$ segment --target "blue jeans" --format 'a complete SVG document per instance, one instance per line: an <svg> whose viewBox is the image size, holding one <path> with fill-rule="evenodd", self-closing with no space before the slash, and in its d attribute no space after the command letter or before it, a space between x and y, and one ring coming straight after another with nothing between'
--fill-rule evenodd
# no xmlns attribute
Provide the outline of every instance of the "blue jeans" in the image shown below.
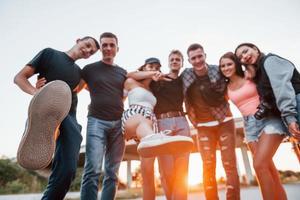
<svg viewBox="0 0 300 200"><path fill-rule="evenodd" d="M80 149L80 145L82 140L81 131L81 126L77 122L75 115L69 114L62 122L60 126L60 134L56 142L56 147L53 160L51 172L48 183L47 187L41 200L62 200L65 196L68 191L72 181L75 177L77 167L77 163Z"/></svg>
<svg viewBox="0 0 300 200"><path fill-rule="evenodd" d="M161 174L161 180L164 191L168 200L176 200L174 199L186 200L188 192L187 187L186 180L188 176L189 153L183 153L176 155L168 155L160 156L158 157L160 176ZM185 117L175 117L171 118L158 119L158 125L159 131L168 129L176 131L176 135L190 136L190 132L188 123Z"/></svg>
<svg viewBox="0 0 300 200"><path fill-rule="evenodd" d="M88 117L87 131L86 140L86 150L84 170L81 186L81 200L97 200L99 179L102 166L103 157L105 157L104 170L105 174L104 175L102 191L101 195L101 199L106 200L114 200L116 192L118 183L118 172L123 156L125 148L125 143L123 135L121 131L121 120L113 121L108 121L102 120L92 117Z"/></svg>

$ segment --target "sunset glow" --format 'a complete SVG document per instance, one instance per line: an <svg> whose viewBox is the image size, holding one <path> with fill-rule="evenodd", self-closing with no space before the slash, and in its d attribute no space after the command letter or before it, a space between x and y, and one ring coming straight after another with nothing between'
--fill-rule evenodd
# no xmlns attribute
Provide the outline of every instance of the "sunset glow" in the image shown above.
<svg viewBox="0 0 300 200"><path fill-rule="evenodd" d="M296 157L291 149L291 145L289 143L285 143L280 146L273 159L275 164L279 170L285 170L300 171L299 163ZM199 153L194 153L190 155L189 165L188 182L188 186L195 186L202 182L202 161ZM218 180L221 177L225 177L225 173L223 168L219 151L217 151L217 157L216 176ZM236 148L236 153L238 161L238 170L241 175L244 175L245 173L242 156L240 150ZM127 172L126 162L122 162L120 170L120 178L122 182L126 183L127 179L126 170ZM140 165L139 161L132 161L132 172L134 172ZM158 164L156 160L155 165L155 175L158 180L160 175L159 176ZM249 151L248 153L249 157L251 163L252 163L252 159ZM254 175L254 170L252 167L252 172Z"/></svg>

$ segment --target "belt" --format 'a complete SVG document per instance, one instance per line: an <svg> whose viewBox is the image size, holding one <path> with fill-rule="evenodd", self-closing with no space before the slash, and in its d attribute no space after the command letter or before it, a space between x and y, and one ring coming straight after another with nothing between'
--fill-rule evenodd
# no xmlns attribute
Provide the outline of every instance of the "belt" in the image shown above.
<svg viewBox="0 0 300 200"><path fill-rule="evenodd" d="M197 127L211 127L219 125L222 123L229 121L233 119L233 117L226 117L222 122L216 121L212 121L201 123L199 123L198 122Z"/></svg>
<svg viewBox="0 0 300 200"><path fill-rule="evenodd" d="M159 119L170 118L183 116L187 113L180 111L171 111L169 112L168 112L156 115L156 118Z"/></svg>

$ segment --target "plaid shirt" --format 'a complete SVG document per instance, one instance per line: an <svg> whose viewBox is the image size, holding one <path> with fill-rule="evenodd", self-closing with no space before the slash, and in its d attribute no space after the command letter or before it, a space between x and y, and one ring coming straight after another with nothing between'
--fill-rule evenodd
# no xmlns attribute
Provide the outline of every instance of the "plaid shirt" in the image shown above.
<svg viewBox="0 0 300 200"><path fill-rule="evenodd" d="M183 82L183 90L186 108L190 119L194 125L199 122L194 119L190 116L195 116L195 114L188 101L187 102L186 94L188 89L191 85L197 78L196 74L194 72L193 68L187 68L181 74ZM219 67L215 65L208 65L208 76L209 78L213 88L217 91L224 91L226 88L226 83L223 77L222 78L219 71ZM226 100L226 102L217 107L213 107L208 105L206 105L210 107L210 111L212 115L217 121L222 122L230 111L229 108L229 104Z"/></svg>

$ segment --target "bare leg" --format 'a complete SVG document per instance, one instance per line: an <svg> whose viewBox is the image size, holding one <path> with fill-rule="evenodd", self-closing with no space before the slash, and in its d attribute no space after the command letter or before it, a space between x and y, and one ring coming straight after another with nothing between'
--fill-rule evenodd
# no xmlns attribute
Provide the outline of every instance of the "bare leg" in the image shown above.
<svg viewBox="0 0 300 200"><path fill-rule="evenodd" d="M138 137L139 139L143 138L148 135L153 134L154 134L152 124L153 124L151 120L147 119L141 115L138 115L138 114L131 117L126 121L125 128L125 132L126 138Z"/></svg>
<svg viewBox="0 0 300 200"><path fill-rule="evenodd" d="M273 179L274 187L275 185L275 199L282 200L288 199L285 191L281 183L281 181L277 170L275 165L274 164L274 163L271 159L271 163L269 163L269 170ZM252 154L253 155L254 155L256 151L258 146L258 142L252 142L248 144L248 146Z"/></svg>
<svg viewBox="0 0 300 200"><path fill-rule="evenodd" d="M277 178L273 177L275 174L271 172L272 168L276 166L272 165L273 162L272 159L282 140L282 136L275 134L270 135L264 134L262 134L258 142L254 151L253 162L254 169L255 169L258 180L262 194L264 200L271 200L276 199L280 192L281 193L285 194L285 192L282 186L279 187L277 186L282 184L279 182L279 177ZM279 191L275 191L279 189L281 190ZM282 195L280 196L285 196L286 197L286 195ZM282 198L282 199L286 199L287 198Z"/></svg>
<svg viewBox="0 0 300 200"><path fill-rule="evenodd" d="M139 139L143 138L148 135L154 134L152 126L152 121L140 115L136 115L131 117L126 121L125 128L125 133L127 138L137 137ZM155 194L154 170L154 162L155 158L141 158L141 170L142 178L143 196L143 200L154 200L156 195Z"/></svg>
<svg viewBox="0 0 300 200"><path fill-rule="evenodd" d="M273 161L272 160L269 166L270 171L273 179L275 190L275 200L287 200L287 196L285 191L281 183L280 177L275 165Z"/></svg>
<svg viewBox="0 0 300 200"><path fill-rule="evenodd" d="M154 162L155 158L141 158L141 170L142 178L143 196L143 200L154 200L156 195L155 192L154 172Z"/></svg>

